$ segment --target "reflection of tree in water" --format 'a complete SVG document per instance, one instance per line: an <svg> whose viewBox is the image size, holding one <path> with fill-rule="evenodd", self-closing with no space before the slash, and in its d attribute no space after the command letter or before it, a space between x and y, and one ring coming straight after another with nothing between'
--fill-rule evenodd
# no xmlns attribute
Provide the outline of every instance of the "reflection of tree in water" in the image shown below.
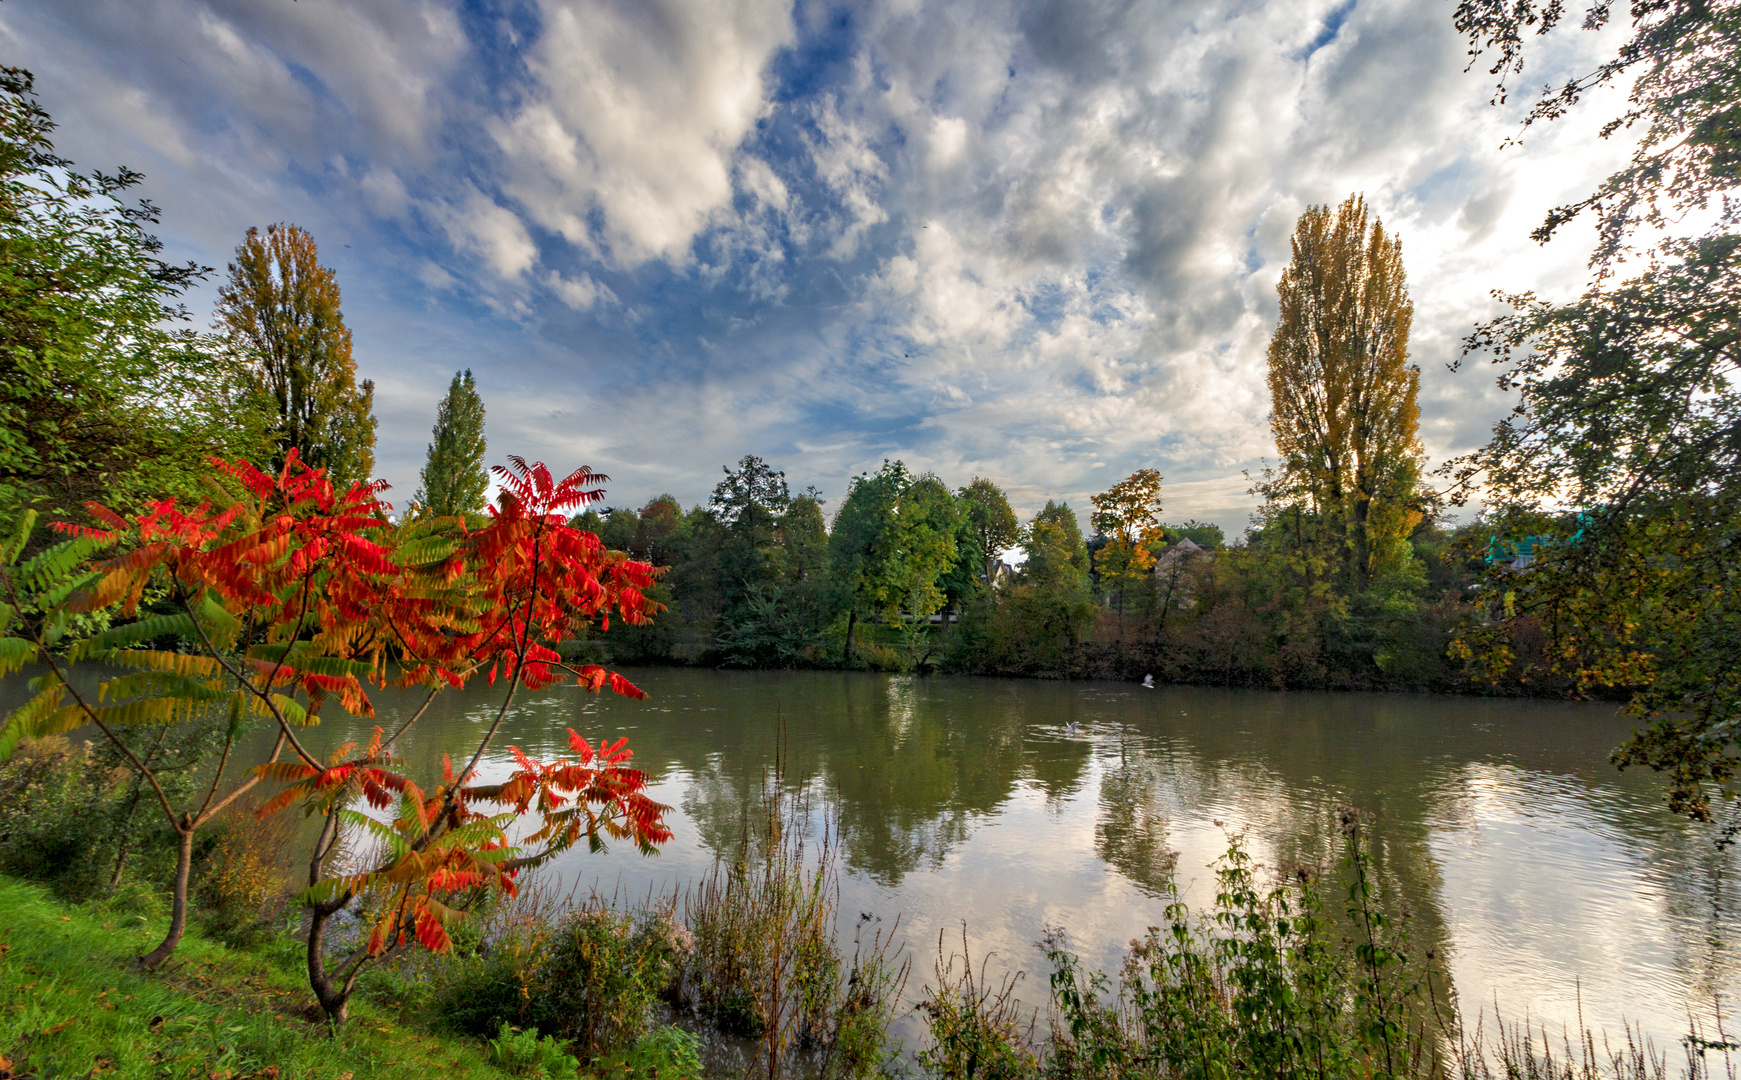
<svg viewBox="0 0 1741 1080"><path fill-rule="evenodd" d="M1072 813L1096 757L1102 778L1095 800L1094 854L1150 894L1164 882L1168 849L1189 851L1177 868L1182 881L1204 881L1220 835L1204 827L1215 817L1248 831L1256 855L1272 870L1301 862L1334 867L1339 857L1334 808L1352 802L1372 820L1375 863L1411 906L1415 948L1441 948L1447 940L1445 887L1434 844L1460 841L1484 814L1469 798L1485 779L1498 781L1491 798L1528 818L1549 814L1613 845L1617 859L1655 882L1677 962L1689 983L1713 990L1736 984L1737 950L1729 941L1740 910L1734 855L1712 852L1709 837L1654 811L1660 782L1645 772L1614 773L1605 756L1626 728L1595 710L1530 703L1381 695L1293 694L968 679L920 679L839 673L778 674L663 670L632 673L653 695L645 703L555 689L517 699L498 743L552 756L563 752L568 725L594 740L628 735L637 764L656 778L681 778L683 807L709 850L727 855L760 819L763 778L783 759L786 789L804 789L836 813L844 862L886 887L945 860L1024 788L1043 794L1054 813ZM443 699L400 749L418 778L439 776L441 752L469 745L501 698L481 683ZM307 735L323 752L379 723L389 727L419 695L382 693L379 721L331 715Z"/></svg>
<svg viewBox="0 0 1741 1080"><path fill-rule="evenodd" d="M1173 809L1173 793L1146 756L1121 755L1120 761L1103 775L1099 792L1100 809L1095 829L1095 854L1102 860L1110 864L1151 895L1159 895L1172 878L1179 854L1167 844Z"/></svg>
<svg viewBox="0 0 1741 1080"><path fill-rule="evenodd" d="M893 678L882 693L863 693L876 685L861 680L848 692L845 722L835 731L830 766L831 797L839 811L843 854L848 865L889 886L920 866L935 867L969 836L974 818L994 814L1022 780L1032 778L1050 793L1078 787L1089 755L1088 745L1038 740L1028 710L999 684Z"/></svg>

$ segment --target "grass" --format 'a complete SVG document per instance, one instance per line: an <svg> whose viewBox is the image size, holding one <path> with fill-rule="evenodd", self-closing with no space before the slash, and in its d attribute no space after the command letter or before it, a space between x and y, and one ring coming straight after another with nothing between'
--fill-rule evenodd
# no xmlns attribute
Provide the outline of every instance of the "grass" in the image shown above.
<svg viewBox="0 0 1741 1080"><path fill-rule="evenodd" d="M97 904L71 905L55 900L45 888L0 876L0 1057L0 1077L197 1077L206 1080L385 1080L439 1077L498 1079L508 1075L488 1062L486 1047L475 1041L424 1033L414 1017L380 1003L358 1001L351 1021L333 1038L314 1010L302 976L300 947L283 939L254 952L233 950L190 933L175 956L158 974L144 974L131 959L154 944L162 929L131 912Z"/></svg>

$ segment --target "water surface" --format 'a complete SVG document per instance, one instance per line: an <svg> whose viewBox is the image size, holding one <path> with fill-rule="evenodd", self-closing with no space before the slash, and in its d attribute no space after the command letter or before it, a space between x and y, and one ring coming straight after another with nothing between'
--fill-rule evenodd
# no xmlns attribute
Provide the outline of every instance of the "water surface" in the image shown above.
<svg viewBox="0 0 1741 1080"><path fill-rule="evenodd" d="M1031 970L1030 999L1043 995L1043 963L1034 945L1046 926L1063 925L1085 957L1110 969L1130 938L1160 920L1169 865L1194 905L1211 899L1212 863L1238 831L1267 867L1324 860L1335 844L1335 807L1352 804L1372 820L1377 856L1411 912L1415 941L1441 950L1465 1011L1497 1002L1508 1014L1558 1022L1578 1016L1599 1027L1636 1022L1661 1043L1672 1042L1720 996L1729 1007L1741 982L1734 859L1714 849L1711 830L1669 816L1652 774L1615 771L1607 756L1629 727L1606 706L1395 695L1311 694L844 673L742 673L656 668L626 672L651 695L639 702L559 687L517 697L487 767L505 769L509 744L549 758L563 753L569 726L590 738L627 736L677 834L660 855L570 853L552 866L567 886L639 895L686 885L735 845L777 763L785 783L832 807L838 829L844 913L895 920L916 954L914 988L928 972L940 930L958 941L963 919L975 954L995 952L992 968ZM442 751L460 756L494 717L501 696L481 683L443 699L400 745L416 773L436 774ZM367 737L368 723L329 718L316 742ZM411 697L381 694L379 723L389 724Z"/></svg>

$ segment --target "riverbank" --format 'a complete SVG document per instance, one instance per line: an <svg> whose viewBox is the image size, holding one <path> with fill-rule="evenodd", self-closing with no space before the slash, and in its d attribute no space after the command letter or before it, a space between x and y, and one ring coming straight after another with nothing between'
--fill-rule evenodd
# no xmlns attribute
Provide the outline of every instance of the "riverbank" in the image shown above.
<svg viewBox="0 0 1741 1080"><path fill-rule="evenodd" d="M414 1016L373 1000L358 1003L353 1020L334 1037L310 1007L298 943L281 937L252 952L228 948L190 931L173 960L159 974L142 973L133 959L161 937L160 920L143 918L127 901L78 905L55 900L47 888L0 876L0 910L6 911L6 925L0 928L0 1057L0 1077L197 1077L221 1080L426 1080L431 1077L495 1080L511 1075L490 1063L487 1044L425 1031Z"/></svg>

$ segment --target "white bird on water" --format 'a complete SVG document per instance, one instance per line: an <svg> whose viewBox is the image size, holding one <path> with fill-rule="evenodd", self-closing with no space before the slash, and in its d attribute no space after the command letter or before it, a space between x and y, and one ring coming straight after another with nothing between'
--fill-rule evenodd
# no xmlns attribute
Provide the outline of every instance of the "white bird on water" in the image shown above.
<svg viewBox="0 0 1741 1080"><path fill-rule="evenodd" d="M1076 734L1079 730L1079 722L1072 721L1067 723L1064 729L1067 734Z"/></svg>
<svg viewBox="0 0 1741 1080"><path fill-rule="evenodd" d="M1157 688L1152 673L1146 675L1141 685L1145 688L1150 689Z"/></svg>

